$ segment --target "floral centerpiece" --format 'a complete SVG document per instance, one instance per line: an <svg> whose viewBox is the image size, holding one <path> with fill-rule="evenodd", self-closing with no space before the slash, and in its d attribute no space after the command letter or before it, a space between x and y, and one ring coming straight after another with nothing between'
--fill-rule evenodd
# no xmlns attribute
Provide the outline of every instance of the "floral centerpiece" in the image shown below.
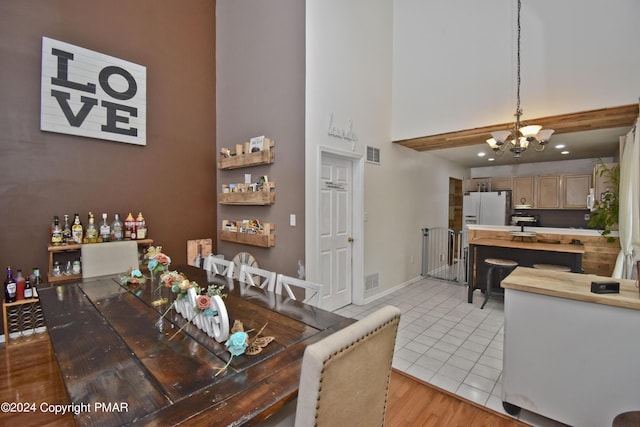
<svg viewBox="0 0 640 427"><path fill-rule="evenodd" d="M265 347L274 340L274 336L261 336L268 323L265 324L257 333L253 340L249 340L249 334L252 330L245 332L243 323L236 319L232 328L232 333L228 340L224 343L230 353L230 357L227 363L223 367L219 369L215 376L218 376L226 370L230 364L234 356L240 356L244 354L251 355L259 354L262 350Z"/></svg>
<svg viewBox="0 0 640 427"><path fill-rule="evenodd" d="M147 261L147 266L151 274L160 272L167 271L171 261L170 257L163 253L162 252L162 246L150 246L147 250L145 254L145 258Z"/></svg>

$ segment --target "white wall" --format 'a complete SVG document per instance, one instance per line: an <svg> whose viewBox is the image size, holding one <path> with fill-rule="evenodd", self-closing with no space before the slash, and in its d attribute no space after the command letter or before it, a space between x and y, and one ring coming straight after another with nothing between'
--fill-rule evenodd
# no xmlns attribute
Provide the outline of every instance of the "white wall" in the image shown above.
<svg viewBox="0 0 640 427"><path fill-rule="evenodd" d="M516 38L516 0L484 0L480 2L466 0L394 0L393 115L392 136L394 140L434 134L512 121L516 103L515 76ZM525 119L635 103L640 95L640 56L637 46L640 35L640 2L636 0L523 0L521 17L522 37L522 70L521 99Z"/></svg>
<svg viewBox="0 0 640 427"><path fill-rule="evenodd" d="M451 165L433 156L391 144L391 96L393 0L306 0L306 160L305 167L306 255L307 277L316 281L320 275L317 231L319 154L323 149L358 158L364 157L367 144L381 149L381 165L361 163L361 200L356 202L357 215L361 215L363 228L354 230L356 241L354 263L361 262L360 266L354 266L354 301L361 302L372 295L363 293L364 275L379 273L379 294L419 276L421 268L421 227L447 226L448 180L450 175L462 178L466 171ZM336 125L345 128L349 119L359 140L352 142L327 135L330 112Z"/></svg>

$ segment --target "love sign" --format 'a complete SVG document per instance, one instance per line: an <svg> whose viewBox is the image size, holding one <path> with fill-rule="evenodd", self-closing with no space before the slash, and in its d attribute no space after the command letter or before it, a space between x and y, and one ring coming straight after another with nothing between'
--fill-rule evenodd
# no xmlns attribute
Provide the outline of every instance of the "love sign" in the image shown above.
<svg viewBox="0 0 640 427"><path fill-rule="evenodd" d="M146 145L146 67L49 38L43 36L42 49L41 101L41 130L109 140L139 145Z"/></svg>

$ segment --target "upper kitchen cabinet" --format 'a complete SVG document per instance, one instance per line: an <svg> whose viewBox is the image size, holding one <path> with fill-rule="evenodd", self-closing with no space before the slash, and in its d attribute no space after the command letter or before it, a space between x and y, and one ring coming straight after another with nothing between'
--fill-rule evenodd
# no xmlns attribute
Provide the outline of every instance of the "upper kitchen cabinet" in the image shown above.
<svg viewBox="0 0 640 427"><path fill-rule="evenodd" d="M576 174L574 175L563 175L562 178L562 207L565 209L587 209L587 199L592 180L590 174Z"/></svg>
<svg viewBox="0 0 640 427"><path fill-rule="evenodd" d="M505 178L491 178L490 182L491 184L491 191L495 191L510 190L512 189L512 180L509 176Z"/></svg>
<svg viewBox="0 0 640 427"><path fill-rule="evenodd" d="M514 177L512 181L512 203L515 209L520 205L528 205L533 208L535 200L535 177L530 176L528 177Z"/></svg>
<svg viewBox="0 0 640 427"><path fill-rule="evenodd" d="M536 186L537 190L535 207L539 209L560 209L561 207L560 187L561 179L559 175L536 176Z"/></svg>

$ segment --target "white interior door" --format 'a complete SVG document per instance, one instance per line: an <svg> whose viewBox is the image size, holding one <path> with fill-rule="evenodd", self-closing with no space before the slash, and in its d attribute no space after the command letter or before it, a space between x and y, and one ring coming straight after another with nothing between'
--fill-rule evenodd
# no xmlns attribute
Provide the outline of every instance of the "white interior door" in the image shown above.
<svg viewBox="0 0 640 427"><path fill-rule="evenodd" d="M322 308L329 310L333 310L352 303L352 198L352 164L350 160L323 153L322 157L320 179L320 256L321 282L324 286L322 300Z"/></svg>

